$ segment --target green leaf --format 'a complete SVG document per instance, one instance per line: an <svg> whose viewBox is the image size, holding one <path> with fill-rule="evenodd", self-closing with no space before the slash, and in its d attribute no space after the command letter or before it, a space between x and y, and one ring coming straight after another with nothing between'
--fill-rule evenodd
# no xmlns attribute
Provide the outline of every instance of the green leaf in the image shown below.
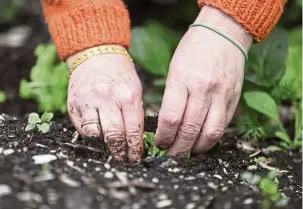
<svg viewBox="0 0 303 209"><path fill-rule="evenodd" d="M38 114L36 113L31 113L28 118L28 123L33 125L37 125L36 124L41 122L41 120Z"/></svg>
<svg viewBox="0 0 303 209"><path fill-rule="evenodd" d="M28 124L25 128L25 131L29 131L34 129L35 127L36 126L32 124Z"/></svg>
<svg viewBox="0 0 303 209"><path fill-rule="evenodd" d="M46 133L50 131L50 125L47 123L43 123L41 124L37 124L37 126L38 130L42 132L42 133Z"/></svg>
<svg viewBox="0 0 303 209"><path fill-rule="evenodd" d="M45 112L42 116L41 118L42 122L47 123L51 121L54 115L53 113Z"/></svg>
<svg viewBox="0 0 303 209"><path fill-rule="evenodd" d="M279 81L283 74L285 70L285 61L287 54L288 42L287 35L287 31L283 29L275 28L271 34L267 39L267 40L261 43L253 45L249 53L249 58L246 69L245 78L261 86L270 87L275 85Z"/></svg>
<svg viewBox="0 0 303 209"><path fill-rule="evenodd" d="M2 91L0 91L0 103L4 103L6 100L6 93Z"/></svg>
<svg viewBox="0 0 303 209"><path fill-rule="evenodd" d="M269 117L279 124L281 124L279 117L278 109L276 104L275 102L270 95L264 92L258 91L252 91L248 92L245 92L243 95L245 101L248 106L253 109Z"/></svg>
<svg viewBox="0 0 303 209"><path fill-rule="evenodd" d="M144 69L151 73L155 75L159 75L166 76L168 72L169 65L175 45L176 45L177 35L162 25L156 22L152 22L140 27L134 27L132 30L132 39L131 44L130 53L135 61L139 63Z"/></svg>
<svg viewBox="0 0 303 209"><path fill-rule="evenodd" d="M268 195L272 195L278 193L278 185L269 179L265 178L262 178L259 184L260 189L266 194Z"/></svg>
<svg viewBox="0 0 303 209"><path fill-rule="evenodd" d="M286 133L281 131L277 131L275 134L276 138L277 137L289 145L292 143L290 138L289 137Z"/></svg>
<svg viewBox="0 0 303 209"><path fill-rule="evenodd" d="M241 174L241 179L248 182L253 185L255 185L260 181L261 177L257 175L253 175L251 172L247 172L247 171Z"/></svg>

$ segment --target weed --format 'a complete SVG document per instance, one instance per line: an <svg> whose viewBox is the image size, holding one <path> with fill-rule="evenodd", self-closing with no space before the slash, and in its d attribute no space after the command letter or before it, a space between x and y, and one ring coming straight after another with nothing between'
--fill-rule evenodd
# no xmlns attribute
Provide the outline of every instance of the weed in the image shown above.
<svg viewBox="0 0 303 209"><path fill-rule="evenodd" d="M28 124L25 129L25 131L29 131L37 129L39 131L43 133L46 133L50 131L50 121L51 121L53 117L53 113L50 113L46 112L42 115L41 119L37 113L31 113L28 118Z"/></svg>

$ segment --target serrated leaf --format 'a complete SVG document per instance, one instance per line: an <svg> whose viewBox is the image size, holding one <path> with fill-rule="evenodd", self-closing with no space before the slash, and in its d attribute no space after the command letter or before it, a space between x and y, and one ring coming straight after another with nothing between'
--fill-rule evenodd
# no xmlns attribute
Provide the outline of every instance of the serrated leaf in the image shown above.
<svg viewBox="0 0 303 209"><path fill-rule="evenodd" d="M37 125L36 124L41 122L41 120L38 114L36 113L31 113L28 118L28 123L33 125Z"/></svg>
<svg viewBox="0 0 303 209"><path fill-rule="evenodd" d="M245 92L243 95L245 101L248 106L253 109L269 117L279 124L281 123L279 117L278 108L275 102L272 97L268 94L264 92L258 91L248 91L250 92Z"/></svg>
<svg viewBox="0 0 303 209"><path fill-rule="evenodd" d="M42 116L41 118L42 122L46 123L50 122L53 118L54 114L53 113L45 112Z"/></svg>
<svg viewBox="0 0 303 209"><path fill-rule="evenodd" d="M261 43L253 45L249 53L249 58L246 69L245 78L261 86L270 87L275 85L281 78L285 70L285 62L287 54L288 42L287 31L279 28L275 28L271 34L267 39L267 40Z"/></svg>
<svg viewBox="0 0 303 209"><path fill-rule="evenodd" d="M272 180L274 180L275 179L277 175L277 171L276 170L272 170L268 172L267 177Z"/></svg>
<svg viewBox="0 0 303 209"><path fill-rule="evenodd" d="M34 129L35 127L36 126L32 124L28 124L25 128L25 131L29 131Z"/></svg>
<svg viewBox="0 0 303 209"><path fill-rule="evenodd" d="M50 131L50 125L47 123L43 123L41 124L37 124L37 126L38 130L42 132L42 133L46 133Z"/></svg>

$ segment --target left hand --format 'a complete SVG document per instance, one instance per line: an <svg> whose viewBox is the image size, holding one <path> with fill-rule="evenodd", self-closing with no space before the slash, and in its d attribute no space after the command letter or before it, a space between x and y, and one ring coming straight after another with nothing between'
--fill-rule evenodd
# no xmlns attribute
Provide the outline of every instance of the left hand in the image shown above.
<svg viewBox="0 0 303 209"><path fill-rule="evenodd" d="M223 135L226 127L232 119L240 97L244 73L245 58L241 51L228 40L208 29L200 27L193 27L187 32L181 41L175 53L171 63L163 101L159 115L158 128L156 134L156 142L159 147L163 149L168 149L168 155L172 155L185 156L188 152L199 153L210 150ZM220 11L209 6L204 6L201 11L195 23L205 23L212 26L236 41L248 52L254 38L240 25L231 18Z"/></svg>

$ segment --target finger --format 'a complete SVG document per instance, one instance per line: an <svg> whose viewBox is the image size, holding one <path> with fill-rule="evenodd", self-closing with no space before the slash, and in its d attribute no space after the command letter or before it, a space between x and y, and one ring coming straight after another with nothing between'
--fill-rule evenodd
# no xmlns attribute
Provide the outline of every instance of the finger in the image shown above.
<svg viewBox="0 0 303 209"><path fill-rule="evenodd" d="M99 119L98 110L94 107L93 106L88 104L84 104L84 105L80 107L81 119L81 131L82 135L89 137L99 137L101 133L100 121Z"/></svg>
<svg viewBox="0 0 303 209"><path fill-rule="evenodd" d="M219 139L223 137L226 121L226 104L224 100L225 99L219 99L214 96L214 100L212 97L210 108L205 121L202 128L202 132L201 132L199 137L195 143L193 147L192 152L197 154L200 153L207 151L215 145Z"/></svg>
<svg viewBox="0 0 303 209"><path fill-rule="evenodd" d="M107 148L116 160L121 161L127 161L126 148L125 131L124 127L123 120L120 108L113 102L108 102L110 103L100 105L99 110L99 116L103 133L105 143Z"/></svg>
<svg viewBox="0 0 303 209"><path fill-rule="evenodd" d="M126 140L127 144L128 160L131 162L139 161L141 159L143 152L143 140L144 120L144 115L143 104L142 100L137 101L139 102L130 103L126 103L122 104L122 112L124 121Z"/></svg>
<svg viewBox="0 0 303 209"><path fill-rule="evenodd" d="M156 145L163 149L167 149L173 142L184 113L187 101L188 95L188 91L186 86L182 82L172 83L168 83L164 95L161 108L159 113L158 126L156 133Z"/></svg>
<svg viewBox="0 0 303 209"><path fill-rule="evenodd" d="M81 125L81 115L80 113L74 105L70 103L68 103L67 108L70 119L79 134L82 134Z"/></svg>
<svg viewBox="0 0 303 209"><path fill-rule="evenodd" d="M187 153L191 151L192 147L193 146L201 131L203 123L207 114L210 104L210 96L208 92L206 95L202 95L199 93L194 93L189 96L186 108L183 118L182 122L179 127L175 140L168 153L168 155L186 156Z"/></svg>

